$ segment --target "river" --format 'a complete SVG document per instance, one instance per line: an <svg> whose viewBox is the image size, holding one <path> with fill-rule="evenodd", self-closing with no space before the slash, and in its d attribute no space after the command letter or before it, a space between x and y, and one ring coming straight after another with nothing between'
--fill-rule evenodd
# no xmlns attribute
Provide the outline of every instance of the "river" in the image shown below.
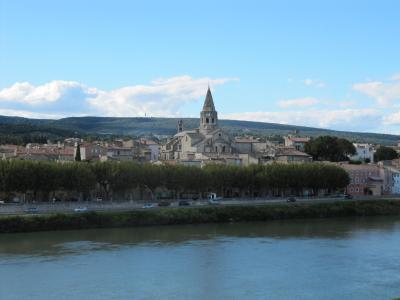
<svg viewBox="0 0 400 300"><path fill-rule="evenodd" d="M369 217L367 218L275 221L262 223L195 225L136 228L6 234L0 234L0 300L28 299L32 300L65 299L276 299L390 299L400 296L400 217Z"/></svg>

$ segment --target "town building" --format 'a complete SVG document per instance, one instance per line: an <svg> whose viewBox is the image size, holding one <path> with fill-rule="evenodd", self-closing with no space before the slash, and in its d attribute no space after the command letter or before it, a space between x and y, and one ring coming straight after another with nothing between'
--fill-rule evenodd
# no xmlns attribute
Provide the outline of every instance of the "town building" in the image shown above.
<svg viewBox="0 0 400 300"><path fill-rule="evenodd" d="M375 150L373 146L374 145L369 144L353 143L354 146L356 150L356 154L349 157L350 160L355 161L368 162L366 163L372 162L370 163L374 162L374 156Z"/></svg>
<svg viewBox="0 0 400 300"><path fill-rule="evenodd" d="M208 88L203 107L200 113L200 121L199 128L192 130L183 130L183 122L179 120L177 133L164 144L160 149L160 160L167 162L174 161L184 165L191 165L202 166L212 163L217 163L231 165L246 166L252 164L263 164L273 161L286 163L291 162L307 162L311 160L311 156L296 150L296 146L300 149L304 149L304 144L309 139L302 139L303 145L299 139L297 144L293 144L285 149L280 149L274 144L268 141L249 136L239 137L233 138L218 125L218 114L215 108L214 101L209 87Z"/></svg>
<svg viewBox="0 0 400 300"><path fill-rule="evenodd" d="M310 141L310 138L308 137L298 137L290 135L284 137L284 143L285 147L290 147L295 148L295 150L303 152L305 151L305 144Z"/></svg>
<svg viewBox="0 0 400 300"><path fill-rule="evenodd" d="M380 169L377 165L367 164L352 164L344 163L338 165L348 172L350 179L350 184L346 188L346 193L354 196L371 195L380 196L383 192L384 181L381 175Z"/></svg>
<svg viewBox="0 0 400 300"><path fill-rule="evenodd" d="M381 176L383 179L383 193L386 194L400 194L400 170L397 164L397 159L395 160L389 160L381 161L377 164L380 168Z"/></svg>

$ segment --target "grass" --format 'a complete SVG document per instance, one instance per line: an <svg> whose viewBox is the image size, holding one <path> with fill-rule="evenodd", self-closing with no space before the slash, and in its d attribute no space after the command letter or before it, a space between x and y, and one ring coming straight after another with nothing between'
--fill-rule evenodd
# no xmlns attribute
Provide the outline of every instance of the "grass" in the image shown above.
<svg viewBox="0 0 400 300"><path fill-rule="evenodd" d="M330 203L273 205L255 206L250 205L236 206L214 206L187 208L168 208L149 210L139 210L120 212L90 212L79 214L60 214L29 216L9 216L0 218L0 233L26 232L39 231L62 230L102 228L125 227L182 224L218 223L237 222L266 221L288 219L299 219L364 216L400 215L400 201L392 200L377 200L375 201L351 201Z"/></svg>

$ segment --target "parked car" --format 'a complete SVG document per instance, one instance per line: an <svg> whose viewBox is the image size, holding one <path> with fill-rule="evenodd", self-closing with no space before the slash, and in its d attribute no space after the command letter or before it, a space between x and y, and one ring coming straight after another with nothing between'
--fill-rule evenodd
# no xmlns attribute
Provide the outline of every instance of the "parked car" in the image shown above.
<svg viewBox="0 0 400 300"><path fill-rule="evenodd" d="M153 208L156 206L152 203L145 203L142 208L145 209Z"/></svg>
<svg viewBox="0 0 400 300"><path fill-rule="evenodd" d="M178 204L180 205L178 206L190 206L190 203L189 202L185 200L181 200L181 202L180 200Z"/></svg>
<svg viewBox="0 0 400 300"><path fill-rule="evenodd" d="M25 214L26 213L34 214L39 213L39 209L36 207L29 207L25 210Z"/></svg>
<svg viewBox="0 0 400 300"><path fill-rule="evenodd" d="M353 199L353 196L349 194L344 194L343 197L343 199Z"/></svg>
<svg viewBox="0 0 400 300"><path fill-rule="evenodd" d="M208 200L209 204L214 204L212 205L219 204L220 204L220 200L222 200L222 197L217 197L217 194L215 193L210 193L208 197Z"/></svg>
<svg viewBox="0 0 400 300"><path fill-rule="evenodd" d="M220 204L220 200L218 199L214 199L210 198L212 199L208 199L208 203L212 205L219 205Z"/></svg>
<svg viewBox="0 0 400 300"><path fill-rule="evenodd" d="M88 208L86 207L76 207L78 208L74 208L74 212L84 212L88 211Z"/></svg>
<svg viewBox="0 0 400 300"><path fill-rule="evenodd" d="M98 197L94 200L97 202L101 202L104 200L100 197Z"/></svg>
<svg viewBox="0 0 400 300"><path fill-rule="evenodd" d="M290 203L296 202L297 201L295 197L289 197L288 199L287 197L287 202Z"/></svg>
<svg viewBox="0 0 400 300"><path fill-rule="evenodd" d="M170 202L166 201L162 201L158 203L158 206L161 207L165 207L170 206Z"/></svg>

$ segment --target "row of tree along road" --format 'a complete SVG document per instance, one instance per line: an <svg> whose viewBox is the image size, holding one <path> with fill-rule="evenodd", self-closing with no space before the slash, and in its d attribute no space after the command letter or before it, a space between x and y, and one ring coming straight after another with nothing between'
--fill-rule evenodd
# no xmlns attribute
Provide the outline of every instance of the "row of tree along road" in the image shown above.
<svg viewBox="0 0 400 300"><path fill-rule="evenodd" d="M63 164L48 162L16 161L0 161L0 185L2 201L11 201L17 194L27 201L49 201L62 193L62 200L68 199L91 200L101 195L102 200L125 200L132 199L132 195L136 193L136 199L155 199L162 192L167 192L170 198L180 198L184 195L195 195L199 198L212 191L222 196L230 196L245 197L276 195L301 195L306 191L312 195L325 190L336 191L342 189L349 183L348 174L342 169L336 166L318 163L302 164L274 164L263 166L256 165L247 167L241 167L218 165L209 165L202 169L194 167L142 164L131 162L102 162L91 164L82 162Z"/></svg>

